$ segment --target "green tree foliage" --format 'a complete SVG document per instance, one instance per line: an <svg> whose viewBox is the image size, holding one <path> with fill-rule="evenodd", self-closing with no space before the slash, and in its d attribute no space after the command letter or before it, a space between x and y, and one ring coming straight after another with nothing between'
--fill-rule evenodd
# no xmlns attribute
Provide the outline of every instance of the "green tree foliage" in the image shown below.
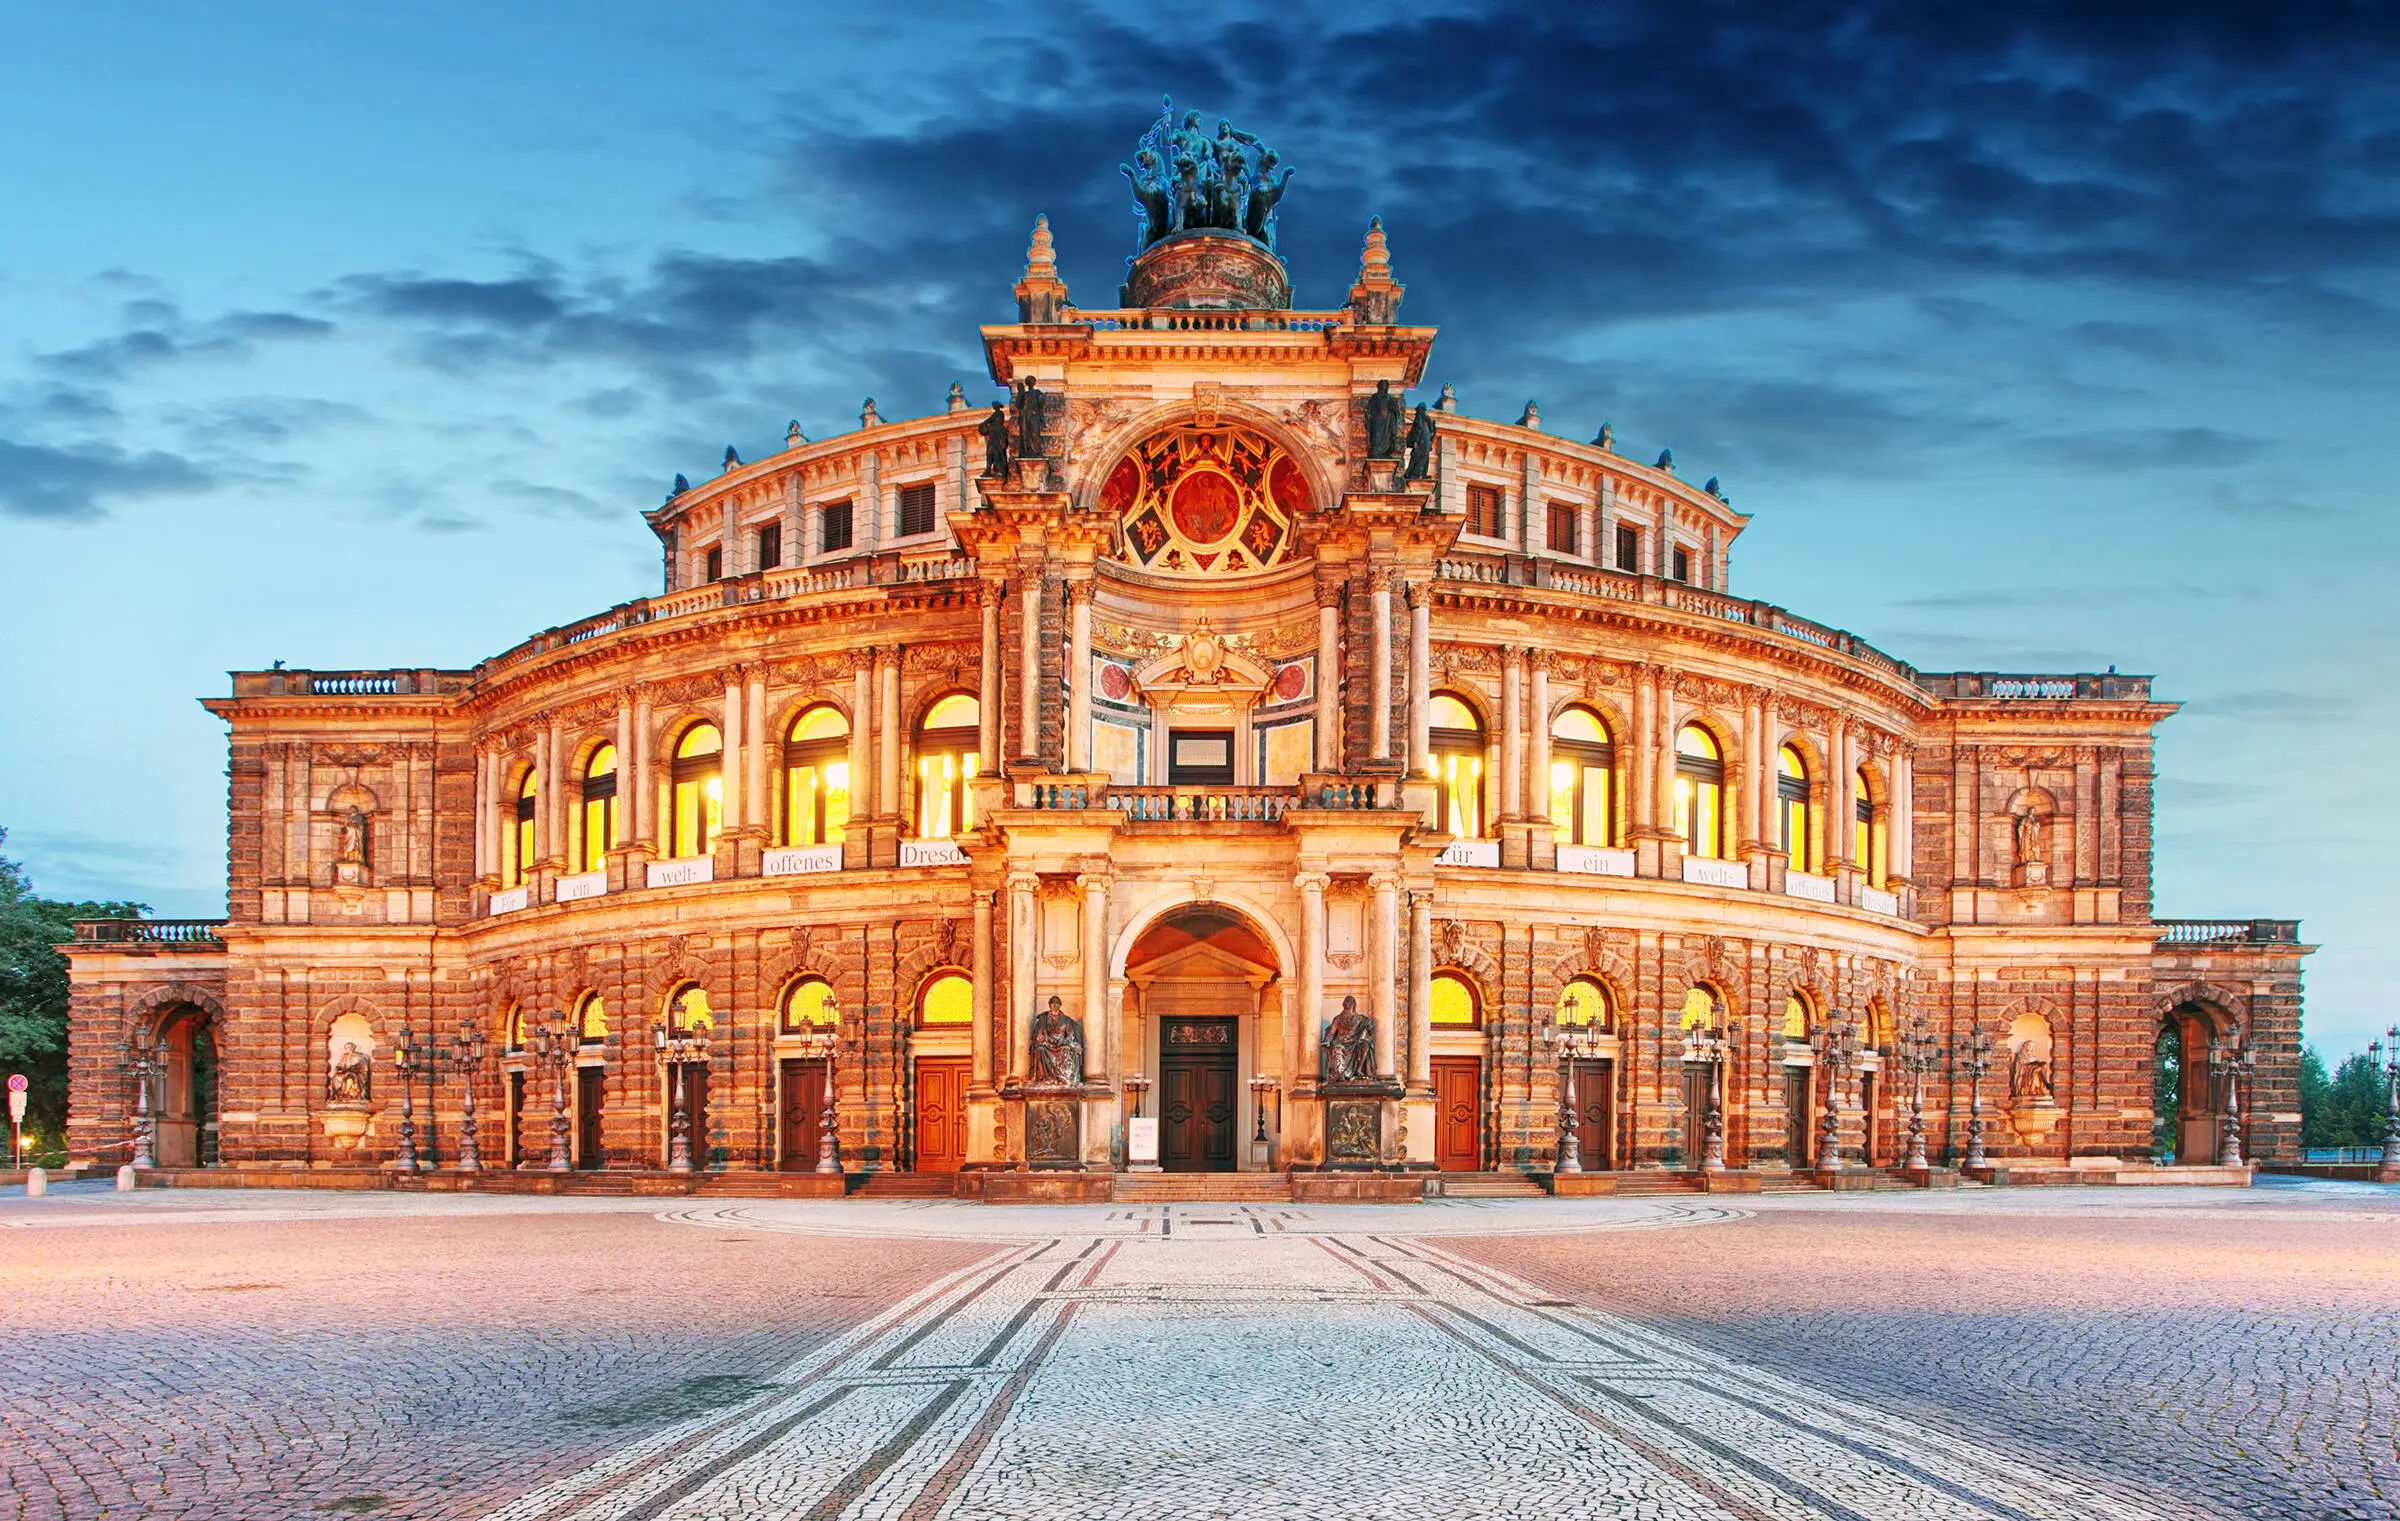
<svg viewBox="0 0 2400 1521"><path fill-rule="evenodd" d="M2387 1123L2388 1105L2384 1074L2374 1059L2362 1052L2346 1058L2329 1079L2319 1053L2312 1048L2304 1050L2300 1079L2303 1148L2370 1147L2381 1145Z"/></svg>
<svg viewBox="0 0 2400 1521"><path fill-rule="evenodd" d="M148 912L147 905L125 902L65 902L41 898L18 863L0 856L0 1074L25 1073L30 1080L26 1128L29 1154L63 1149L67 1096L68 962L53 946L71 940L76 919L139 918Z"/></svg>

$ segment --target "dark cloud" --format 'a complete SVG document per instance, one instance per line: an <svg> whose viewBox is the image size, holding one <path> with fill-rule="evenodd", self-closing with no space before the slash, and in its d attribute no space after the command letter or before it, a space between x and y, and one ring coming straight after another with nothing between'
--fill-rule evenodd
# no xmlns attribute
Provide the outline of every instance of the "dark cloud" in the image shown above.
<svg viewBox="0 0 2400 1521"><path fill-rule="evenodd" d="M2296 691L2257 689L2188 699L2183 710L2189 715L2236 722L2280 725L2347 722L2357 711L2356 699Z"/></svg>
<svg viewBox="0 0 2400 1521"><path fill-rule="evenodd" d="M110 445L88 444L59 447L0 439L0 515L58 522L90 522L105 517L108 503L133 498L203 490L215 483L211 476L186 458L157 451L134 454Z"/></svg>
<svg viewBox="0 0 2400 1521"><path fill-rule="evenodd" d="M91 381L116 381L142 369L179 361L248 357L260 343L322 338L333 333L333 324L321 318L288 312L234 311L197 325L186 321L175 305L162 299L147 298L127 303L122 314L125 326L118 334L83 346L42 356L42 365L54 373Z"/></svg>
<svg viewBox="0 0 2400 1521"><path fill-rule="evenodd" d="M2212 469L2246 463L2257 458L2267 448L2267 441L2204 426L2167 429L2098 431L2035 440L2028 447L2072 471L2091 474L2111 474L2163 469Z"/></svg>
<svg viewBox="0 0 2400 1521"><path fill-rule="evenodd" d="M2097 347L2108 348L2166 362L2185 362L2214 358L2220 350L2209 337L2189 329L2152 323L2097 320L2079 323L2068 330L2070 336Z"/></svg>

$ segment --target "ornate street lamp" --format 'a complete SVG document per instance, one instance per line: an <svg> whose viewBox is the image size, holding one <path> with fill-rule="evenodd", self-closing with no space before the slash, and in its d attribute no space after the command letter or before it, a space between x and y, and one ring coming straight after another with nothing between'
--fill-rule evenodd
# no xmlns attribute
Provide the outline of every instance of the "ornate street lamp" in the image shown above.
<svg viewBox="0 0 2400 1521"><path fill-rule="evenodd" d="M486 1058L485 1039L480 1027L471 1027L455 1033L450 1044L449 1059L453 1071L461 1075L463 1086L463 1110L459 1150L456 1170L473 1174L481 1170L476 1109L476 1089Z"/></svg>
<svg viewBox="0 0 2400 1521"><path fill-rule="evenodd" d="M120 1041L118 1049L122 1066L135 1088L135 1108L132 1120L132 1166L138 1169L155 1168L150 1090L162 1065L153 1041L147 1032L136 1032L129 1040Z"/></svg>
<svg viewBox="0 0 2400 1521"><path fill-rule="evenodd" d="M1270 1142L1266 1127L1266 1098L1279 1087L1277 1079L1260 1072L1247 1081L1253 1095L1254 1109L1256 1117L1254 1143L1263 1147Z"/></svg>
<svg viewBox="0 0 2400 1521"><path fill-rule="evenodd" d="M2386 1128L2378 1173L2378 1182L2400 1182L2400 1023L2387 1029L2387 1040L2370 1045L2371 1060L2379 1059L2383 1068L2387 1092Z"/></svg>
<svg viewBox="0 0 2400 1521"><path fill-rule="evenodd" d="M1731 1048L1732 1026L1730 1020L1726 1031L1697 1027L1684 1033L1684 1062L1705 1064L1708 1073L1703 1121L1703 1145L1698 1168L1705 1172L1723 1171L1725 1167L1723 1099L1722 1093L1723 1073Z"/></svg>
<svg viewBox="0 0 2400 1521"><path fill-rule="evenodd" d="M2246 1040L2237 1045L2230 1045L2212 1038L2209 1048L2212 1070L2221 1071L2227 1084L2219 1160L2222 1165L2243 1166L2242 1084L2255 1067L2256 1054Z"/></svg>
<svg viewBox="0 0 2400 1521"><path fill-rule="evenodd" d="M708 1061L708 1041L704 1033L671 1031L663 1021L653 1021L654 1046L657 1062L672 1075L670 1107L668 1172L689 1173L693 1171L689 1132L690 1120L686 1107L684 1067L688 1064ZM820 1150L820 1168L822 1164L823 1142L821 1125Z"/></svg>
<svg viewBox="0 0 2400 1521"><path fill-rule="evenodd" d="M1899 1035L1898 1063L1911 1079L1911 1100L1907 1134L1908 1146L1904 1166L1905 1170L1926 1171L1929 1167L1925 1144L1924 1097L1926 1078L1939 1062L1941 1055L1940 1043L1927 1019L1918 1013Z"/></svg>
<svg viewBox="0 0 2400 1521"><path fill-rule="evenodd" d="M566 1072L571 1062L573 1039L560 1013L540 1028L527 1046L536 1061L551 1072L553 1092L550 1156L545 1168L553 1172L566 1172L571 1170L566 1084Z"/></svg>
<svg viewBox="0 0 2400 1521"><path fill-rule="evenodd" d="M824 1081L820 1111L818 1155L814 1171L822 1176L839 1174L837 1106L838 1102L837 1061L839 1018L838 1002L829 990L822 1005L826 1020L823 1028L811 1032L805 1049L808 1054L824 1061ZM671 1123L671 1133L676 1122L684 1122L679 1093L675 1121ZM685 1171L689 1170L688 1142L685 1138Z"/></svg>
<svg viewBox="0 0 2400 1521"><path fill-rule="evenodd" d="M1131 1096L1133 1107L1133 1117L1139 1119L1142 1115L1144 1097L1155 1081L1145 1073L1133 1072L1123 1077L1122 1086Z"/></svg>
<svg viewBox="0 0 2400 1521"><path fill-rule="evenodd" d="M1822 1023L1812 1039L1816 1053L1816 1063L1825 1083L1821 1121L1818 1167L1825 1171L1841 1171L1843 1166L1840 1148L1839 1098L1842 1078L1854 1067L1858 1056L1858 1036L1856 1022L1837 1015Z"/></svg>
<svg viewBox="0 0 2400 1521"><path fill-rule="evenodd" d="M1987 1167L1984 1140L1985 1130L1981 1106L1981 1080L1993 1064L1995 1045L1989 1034L1978 1025L1953 1042L1951 1056L1954 1067L1967 1075L1970 1103L1966 1148L1962 1165L1969 1170Z"/></svg>
<svg viewBox="0 0 2400 1521"><path fill-rule="evenodd" d="M1540 1027L1545 1039L1556 1045L1560 1069L1558 1121L1560 1135L1557 1171L1564 1173L1581 1173L1585 1170L1580 1141L1580 1123L1574 1089L1575 1064L1597 1054L1603 1036L1592 1024L1591 1012L1583 1009L1587 985L1571 982L1562 995L1562 1005L1567 1011L1584 1013L1582 1019L1559 1020L1545 1019Z"/></svg>
<svg viewBox="0 0 2400 1521"><path fill-rule="evenodd" d="M421 1071L428 1085L428 1116L431 1121L441 1050L433 1040L417 1041L410 1025L404 1020L401 1036L392 1053L392 1060L400 1082L402 1109L396 1165L402 1171L429 1170L430 1164L421 1162L417 1145L417 1129L413 1115L413 1079Z"/></svg>

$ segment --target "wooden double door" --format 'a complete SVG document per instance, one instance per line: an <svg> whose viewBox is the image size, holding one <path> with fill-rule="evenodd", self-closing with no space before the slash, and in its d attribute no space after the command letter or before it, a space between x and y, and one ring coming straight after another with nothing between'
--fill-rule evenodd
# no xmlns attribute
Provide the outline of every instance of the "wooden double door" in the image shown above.
<svg viewBox="0 0 2400 1521"><path fill-rule="evenodd" d="M957 1172L965 1165L967 1145L967 1096L972 1059L952 1056L925 1056L915 1060L915 1097L916 1131L914 1169L919 1172Z"/></svg>
<svg viewBox="0 0 2400 1521"><path fill-rule="evenodd" d="M1481 1133L1481 1058L1473 1056L1435 1056L1430 1057L1430 1075L1435 1097L1435 1164L1441 1171L1480 1171L1482 1162Z"/></svg>
<svg viewBox="0 0 2400 1521"><path fill-rule="evenodd" d="M826 1062L820 1058L785 1058L778 1063L778 1169L785 1171L814 1171L819 1156L825 1100Z"/></svg>
<svg viewBox="0 0 2400 1521"><path fill-rule="evenodd" d="M1232 1018L1168 1018L1160 1024L1160 1165L1165 1171L1233 1171L1237 1161L1238 1085L1238 1022Z"/></svg>
<svg viewBox="0 0 2400 1521"><path fill-rule="evenodd" d="M1580 1164L1586 1171L1608 1171L1616 1169L1614 1115L1615 1063L1611 1059L1577 1059L1571 1067L1570 1119L1576 1128Z"/></svg>

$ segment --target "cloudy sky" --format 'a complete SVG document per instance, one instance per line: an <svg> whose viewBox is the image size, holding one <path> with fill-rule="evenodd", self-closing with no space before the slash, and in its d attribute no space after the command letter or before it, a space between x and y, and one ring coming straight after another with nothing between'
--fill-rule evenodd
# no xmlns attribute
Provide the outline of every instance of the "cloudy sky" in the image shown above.
<svg viewBox="0 0 2400 1521"><path fill-rule="evenodd" d="M1281 221L1301 304L1338 302L1369 215L1385 217L1411 320L1443 326L1432 369L1470 412L1513 419L1535 397L1549 426L1716 475L1756 521L1736 549L1735 588L1856 631L1924 669L2149 671L2184 709L2160 739L2160 914L2300 916L2311 939L2310 1034L2331 1052L2354 1048L2395 1013L2395 603L2400 277L2400 20L2379 4L1724 5L1322 8L1284 1L1177 9L1129 26L1123 8L769 6L15 7L0 119L0 825L44 892L146 899L164 914L222 912L223 731L195 702L235 667L461 665L657 584L656 545L638 519L676 473L852 426L867 395L887 419L934 411L953 378L985 397L975 325L1005 319L1032 215L1048 212L1075 296L1109 305L1133 229L1117 167L1166 94L1267 136L1299 170Z"/></svg>

